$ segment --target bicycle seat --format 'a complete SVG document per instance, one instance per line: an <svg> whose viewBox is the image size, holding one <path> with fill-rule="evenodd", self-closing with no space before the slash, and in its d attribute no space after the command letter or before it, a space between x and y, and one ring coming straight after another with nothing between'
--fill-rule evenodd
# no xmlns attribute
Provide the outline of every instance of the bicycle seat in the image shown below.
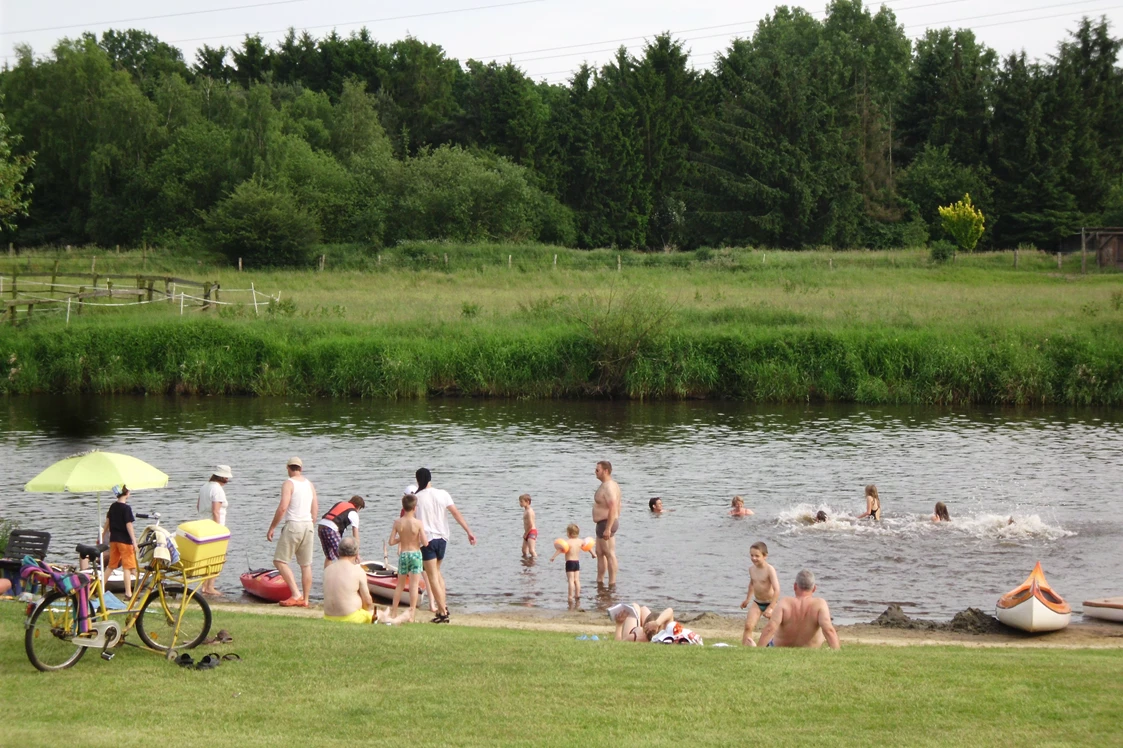
<svg viewBox="0 0 1123 748"><path fill-rule="evenodd" d="M104 552L109 548L108 544L104 544L94 545L78 544L75 549L80 558L82 558L94 561Z"/></svg>

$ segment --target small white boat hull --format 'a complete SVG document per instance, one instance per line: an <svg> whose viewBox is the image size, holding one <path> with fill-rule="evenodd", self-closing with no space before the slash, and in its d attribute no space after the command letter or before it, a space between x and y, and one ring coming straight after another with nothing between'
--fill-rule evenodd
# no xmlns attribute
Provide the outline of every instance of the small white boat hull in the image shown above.
<svg viewBox="0 0 1123 748"><path fill-rule="evenodd" d="M1116 597L1084 601L1083 615L1087 618L1094 618L1109 621L1123 623L1123 597Z"/></svg>
<svg viewBox="0 0 1123 748"><path fill-rule="evenodd" d="M1071 619L1071 613L1058 613L1050 609L1033 595L1023 602L1011 608L996 607L996 617L1005 625L1031 633L1055 631L1067 627Z"/></svg>

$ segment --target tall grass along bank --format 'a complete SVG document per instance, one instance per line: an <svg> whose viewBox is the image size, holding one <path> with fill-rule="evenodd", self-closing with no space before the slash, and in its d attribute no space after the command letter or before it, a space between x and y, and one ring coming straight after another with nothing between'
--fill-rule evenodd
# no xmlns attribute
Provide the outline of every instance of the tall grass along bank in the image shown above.
<svg viewBox="0 0 1123 748"><path fill-rule="evenodd" d="M1119 405L1123 402L1123 339L1116 324L1090 327L1080 334L1016 331L899 329L883 327L804 329L797 326L737 324L709 325L670 324L666 329L650 330L622 321L548 319L522 325L474 324L471 320L434 326L371 327L338 321L193 319L101 320L0 330L0 349L8 371L0 379L0 393L15 394L47 392L233 394L407 398L447 395L522 397L734 398L760 402L845 401L876 403Z"/></svg>

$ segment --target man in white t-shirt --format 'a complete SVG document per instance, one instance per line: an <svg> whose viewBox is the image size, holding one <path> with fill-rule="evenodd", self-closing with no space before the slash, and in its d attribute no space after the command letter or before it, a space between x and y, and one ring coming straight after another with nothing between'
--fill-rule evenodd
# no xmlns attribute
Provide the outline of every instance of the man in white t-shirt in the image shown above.
<svg viewBox="0 0 1123 748"><path fill-rule="evenodd" d="M227 501L224 487L232 477L231 468L227 465L217 465L206 483L201 487L197 504L197 511L203 516L212 520L221 525L226 526ZM220 595L215 586L215 578L210 578L205 581L201 591L205 595Z"/></svg>
<svg viewBox="0 0 1123 748"><path fill-rule="evenodd" d="M418 489L415 493L417 497L416 517L420 519L429 542L421 548L422 559L429 587L429 593L436 606L436 617L431 620L435 623L449 623L449 614L446 601L446 591L441 569L450 533L446 512L450 513L466 533L470 544L475 545L476 539L448 492L431 486L431 472L425 468L420 468L415 473Z"/></svg>
<svg viewBox="0 0 1123 748"><path fill-rule="evenodd" d="M274 564L290 588L291 597L278 603L285 607L308 607L312 584L312 560L315 537L313 518L318 515L318 501L314 486L302 473L302 460L298 457L292 457L286 463L288 478L282 485L280 502L267 533L267 539L272 543L276 527L284 521L274 557ZM294 554L301 569L302 590L297 587L294 575L289 565Z"/></svg>

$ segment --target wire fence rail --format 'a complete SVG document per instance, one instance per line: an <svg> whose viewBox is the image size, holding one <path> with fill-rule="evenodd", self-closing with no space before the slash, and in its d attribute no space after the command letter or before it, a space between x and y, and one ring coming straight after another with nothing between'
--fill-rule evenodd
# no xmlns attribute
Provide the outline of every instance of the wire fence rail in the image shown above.
<svg viewBox="0 0 1123 748"><path fill-rule="evenodd" d="M38 315L65 312L67 324L73 312L79 316L86 307L109 308L133 307L154 304L178 304L180 316L190 307L193 311L203 311L221 306L253 307L258 314L263 306L280 301L281 293L269 294L257 290L252 282L249 288L224 289L217 281L204 281L161 275L125 274L65 273L56 271L52 272L37 272L0 274L0 309L12 325L16 325L22 309L24 321ZM219 292L227 294L250 294L250 300L222 300ZM89 284L58 282L62 280L89 280ZM136 285L114 284L122 280ZM131 299L117 303L114 298Z"/></svg>

